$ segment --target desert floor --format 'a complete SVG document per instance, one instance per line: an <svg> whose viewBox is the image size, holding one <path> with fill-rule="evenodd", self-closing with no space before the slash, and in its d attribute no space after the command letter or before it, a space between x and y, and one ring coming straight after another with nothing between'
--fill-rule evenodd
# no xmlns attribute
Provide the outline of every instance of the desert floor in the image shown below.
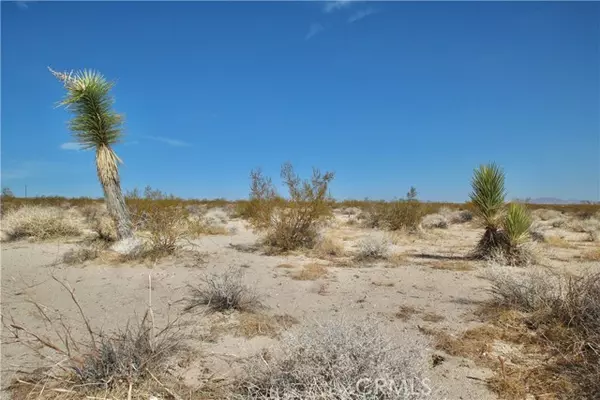
<svg viewBox="0 0 600 400"><path fill-rule="evenodd" d="M150 296L157 326L179 316L195 351L186 362L174 367L174 372L189 386L201 385L207 376L234 378L245 358L277 344L277 329L272 329L271 321L277 321L280 330L305 328L324 319L339 317L375 319L383 323L398 343L417 336L430 340L423 332L430 329L456 335L480 323L474 310L489 297L489 281L485 277L486 263L465 259L482 232L473 222L451 225L446 229L428 229L415 235L395 234L348 224L349 213L337 210L335 219L325 230L324 234L342 243L347 256L318 256L311 251L280 255L266 255L254 246L259 238L243 220L229 218L225 212L217 209L209 211L222 220L230 232L226 235L212 235L181 243L185 250L178 255L155 262L116 264L104 259L91 260L81 265L69 266L60 261L64 253L78 246L79 239L42 242L23 240L1 244L2 278L1 296L3 316L9 314L32 329L43 332L48 329L29 300L62 311L75 321L78 314L69 294L52 279L52 275L70 284L95 329L111 330L146 311ZM205 275L221 271L230 267L244 268L244 281L261 296L264 307L251 315L239 312L209 313L200 307L184 313L190 285L199 284ZM484 383L492 372L468 359L443 354L431 346L430 358L435 354L443 355L444 361L428 369L427 375L447 400L462 399L484 400L497 398ZM563 238L558 242L537 244L540 265L559 270L599 269L598 263L579 260L579 256L596 244L586 241L585 235L541 223L546 233ZM2 384L6 386L18 371L35 368L40 361L22 347L2 341ZM387 259L361 262L352 261L351 256L366 237L387 243L390 255ZM84 335L85 331L79 327L75 334ZM497 344L498 353L502 352L502 344Z"/></svg>

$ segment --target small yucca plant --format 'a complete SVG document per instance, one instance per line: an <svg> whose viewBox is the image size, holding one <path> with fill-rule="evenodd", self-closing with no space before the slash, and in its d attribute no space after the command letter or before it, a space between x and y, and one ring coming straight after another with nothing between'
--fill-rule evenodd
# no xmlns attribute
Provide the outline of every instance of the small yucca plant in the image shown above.
<svg viewBox="0 0 600 400"><path fill-rule="evenodd" d="M506 241L504 251L504 256L508 264L515 265L520 265L527 264L531 257L530 251L524 246L530 239L530 232L532 221L529 211L524 205L516 203L511 203L508 208L502 224L502 230L506 237Z"/></svg>
<svg viewBox="0 0 600 400"><path fill-rule="evenodd" d="M503 229L506 234L510 247L517 247L525 243L529 240L532 221L531 217L527 209L524 205L516 203L511 203L508 207L503 223Z"/></svg>
<svg viewBox="0 0 600 400"><path fill-rule="evenodd" d="M472 190L470 197L474 212L485 229L485 233L479 242L473 255L478 258L486 258L499 249L505 246L506 240L504 233L500 230L504 207L505 196L506 194L504 182L504 172L494 163L486 165L481 165L474 173L471 184Z"/></svg>

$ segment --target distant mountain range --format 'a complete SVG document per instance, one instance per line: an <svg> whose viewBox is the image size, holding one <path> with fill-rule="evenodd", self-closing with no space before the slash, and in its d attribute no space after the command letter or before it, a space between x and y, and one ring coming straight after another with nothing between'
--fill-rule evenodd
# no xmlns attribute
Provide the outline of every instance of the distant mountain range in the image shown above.
<svg viewBox="0 0 600 400"><path fill-rule="evenodd" d="M552 197L542 197L538 198L528 199L528 203L539 204L577 204L588 203L588 201L579 200L573 199L566 200ZM595 202L590 202L593 203Z"/></svg>

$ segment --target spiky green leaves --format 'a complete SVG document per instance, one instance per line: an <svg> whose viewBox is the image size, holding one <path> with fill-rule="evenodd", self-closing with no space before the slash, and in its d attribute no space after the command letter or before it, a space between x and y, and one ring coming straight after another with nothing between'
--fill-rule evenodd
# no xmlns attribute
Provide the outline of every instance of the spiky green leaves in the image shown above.
<svg viewBox="0 0 600 400"><path fill-rule="evenodd" d="M504 183L504 172L494 163L486 165L481 165L474 173L471 184L472 186L472 193L470 193L470 198L475 208L475 212L481 220L486 228L493 229L498 228L502 210L504 206L505 197L506 193Z"/></svg>
<svg viewBox="0 0 600 400"><path fill-rule="evenodd" d="M511 247L518 246L526 242L529 238L529 232L531 227L532 221L531 217L526 207L521 204L515 203L511 203L508 207L503 223L503 229L510 243Z"/></svg>
<svg viewBox="0 0 600 400"><path fill-rule="evenodd" d="M114 101L109 92L115 84L108 81L98 72L90 70L79 71L74 74L61 73L50 70L54 76L64 84L68 95L59 103L73 112L74 118L68 123L77 142L85 149L109 146L118 142L121 136L122 116L116 113L112 108Z"/></svg>

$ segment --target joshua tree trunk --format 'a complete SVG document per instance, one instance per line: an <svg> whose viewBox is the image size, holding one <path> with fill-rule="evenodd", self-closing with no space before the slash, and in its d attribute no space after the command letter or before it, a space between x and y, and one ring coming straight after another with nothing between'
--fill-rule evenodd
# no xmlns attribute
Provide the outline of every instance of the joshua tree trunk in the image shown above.
<svg viewBox="0 0 600 400"><path fill-rule="evenodd" d="M107 146L102 146L97 149L96 158L97 170L98 176L104 192L107 209L115 223L117 232L117 239L120 240L134 237L133 230L131 221L121 188L117 166L117 162L120 161L112 149Z"/></svg>
<svg viewBox="0 0 600 400"><path fill-rule="evenodd" d="M120 186L119 182L114 180L109 182L104 183L103 187L107 208L116 225L117 235L117 240L133 237L133 232L132 225Z"/></svg>

